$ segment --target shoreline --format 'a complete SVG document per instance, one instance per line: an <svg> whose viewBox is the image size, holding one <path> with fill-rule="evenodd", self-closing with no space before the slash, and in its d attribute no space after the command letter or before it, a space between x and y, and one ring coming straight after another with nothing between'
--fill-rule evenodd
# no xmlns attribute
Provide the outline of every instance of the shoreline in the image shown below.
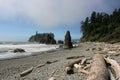
<svg viewBox="0 0 120 80"><path fill-rule="evenodd" d="M25 44L13 45L7 44L5 45L0 45L0 52L1 50L0 55L0 60L14 59L19 58L30 56L37 55L43 53L47 51L49 52L50 51L57 50L59 47L59 45L53 45L39 44ZM18 49L22 49L26 52L19 52L21 53L17 52L19 53L14 53L14 50L18 48Z"/></svg>
<svg viewBox="0 0 120 80"><path fill-rule="evenodd" d="M54 75L57 79L58 80L70 80L68 79L75 80L86 80L86 75L82 73L80 73L76 71L75 72L74 74L68 75L65 73L64 69L67 63L72 62L76 59L71 59L67 60L66 58L72 56L81 56L90 57L90 58L96 53L98 53L102 51L94 50L86 51L86 49L91 48L99 48L99 47L103 48L104 46L104 44L85 43L80 43L79 47L78 47L71 49L66 49L50 52L45 52L45 53L33 56L25 57L26 58L14 59L10 60L0 61L0 76L1 80L47 80L49 79L51 74L55 71ZM37 66L37 65L46 63L48 61L55 61L53 60L58 60L57 62L50 64L48 64L44 66L39 68L35 68L31 73L23 77L20 77L19 74L20 73L24 71L25 70L29 69L29 68ZM120 55L118 56L113 56L118 63L120 64Z"/></svg>
<svg viewBox="0 0 120 80"><path fill-rule="evenodd" d="M51 50L39 52L33 52L29 55L27 55L21 56L23 55L14 57L10 58L12 57L8 58L0 59L0 61L11 60L24 58L32 56L36 56L41 54L53 52L61 50L59 49L54 49L56 50ZM18 54L24 54L22 53L15 53ZM13 52L13 54L14 54L14 53Z"/></svg>

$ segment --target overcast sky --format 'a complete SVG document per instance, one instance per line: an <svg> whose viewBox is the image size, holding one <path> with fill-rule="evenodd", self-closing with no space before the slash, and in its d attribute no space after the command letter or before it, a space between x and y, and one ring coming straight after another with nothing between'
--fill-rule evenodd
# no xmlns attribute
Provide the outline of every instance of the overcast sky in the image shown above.
<svg viewBox="0 0 120 80"><path fill-rule="evenodd" d="M89 17L92 11L101 12L105 12L110 14L115 8L120 8L120 0L0 0L0 41L27 41L29 37L37 31L41 33L46 32L52 32L55 34L55 38L58 39L64 39L64 36L67 30L70 30L72 38L74 39L77 38L79 39L81 37L80 28L80 22L86 18L88 15Z"/></svg>

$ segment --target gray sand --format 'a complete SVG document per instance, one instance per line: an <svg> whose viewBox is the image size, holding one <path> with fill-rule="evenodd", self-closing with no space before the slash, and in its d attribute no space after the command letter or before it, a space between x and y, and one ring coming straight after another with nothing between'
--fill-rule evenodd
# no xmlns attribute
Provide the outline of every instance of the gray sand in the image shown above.
<svg viewBox="0 0 120 80"><path fill-rule="evenodd" d="M86 49L94 48L101 47L99 48L104 48L104 44L103 42L100 46L100 44L88 43L80 43L79 47L74 48L70 50L69 49L67 50L61 50L52 52L48 52L40 54L35 56L31 56L19 59L14 59L10 60L0 61L0 80L48 80L51 76L52 73L55 72L53 76L56 77L57 80L86 80L87 76L85 74L75 71L75 73L70 75L67 75L64 70L65 67L68 62L72 62L76 60L74 59L67 60L66 58L72 56L80 56L82 55L86 57L91 57L96 53L101 53L101 51L96 50L92 50L86 51ZM54 61L52 60L57 60L59 61L51 64L48 64L42 67L33 69L33 71L29 74L23 77L21 77L20 78L19 73L23 71L39 64L47 63L45 62L48 61ZM113 56L114 59L119 63L120 63L120 55L118 56Z"/></svg>

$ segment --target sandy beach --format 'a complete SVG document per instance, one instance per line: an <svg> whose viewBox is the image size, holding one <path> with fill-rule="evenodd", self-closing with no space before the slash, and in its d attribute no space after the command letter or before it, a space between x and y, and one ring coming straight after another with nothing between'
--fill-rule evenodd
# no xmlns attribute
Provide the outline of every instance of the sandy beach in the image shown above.
<svg viewBox="0 0 120 80"><path fill-rule="evenodd" d="M82 58L86 57L87 58L91 58L94 54L98 53L102 53L105 51L101 50L98 50L99 48L104 49L106 49L106 44L102 43L80 43L79 46L72 49L68 49L64 50L62 49L57 51L45 52L41 54L33 56L26 57L18 59L14 59L8 60L0 61L0 80L47 80L51 77L52 73L55 78L56 76L56 80L86 80L87 76L85 74L75 71L75 73L70 75L66 74L64 70L65 66L69 63L74 61L77 59L71 59L67 60L66 58L72 56L85 56L80 58ZM32 72L29 74L25 76L21 77L20 76L19 74L23 71L32 67L34 67L40 64L43 64L47 62L48 61L53 61L56 60L58 61L38 68L34 68ZM113 55L112 58L114 58L120 65L120 55L116 56ZM109 46L114 45L112 46L117 46L118 49L120 49L120 44L111 44L107 46ZM90 50L91 48L93 50ZM105 55L108 53L104 54ZM89 50L87 50L88 48Z"/></svg>

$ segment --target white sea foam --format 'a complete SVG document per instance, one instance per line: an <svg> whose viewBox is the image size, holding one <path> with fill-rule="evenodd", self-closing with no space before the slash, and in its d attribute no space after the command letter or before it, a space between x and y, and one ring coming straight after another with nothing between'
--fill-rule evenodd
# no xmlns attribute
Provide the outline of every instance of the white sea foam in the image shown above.
<svg viewBox="0 0 120 80"><path fill-rule="evenodd" d="M39 44L0 44L0 60L10 59L14 58L18 58L26 56L35 55L45 51L55 50L59 48L59 46L57 45L53 45ZM13 50L17 48L21 48L25 50L27 52L21 53L14 53Z"/></svg>

